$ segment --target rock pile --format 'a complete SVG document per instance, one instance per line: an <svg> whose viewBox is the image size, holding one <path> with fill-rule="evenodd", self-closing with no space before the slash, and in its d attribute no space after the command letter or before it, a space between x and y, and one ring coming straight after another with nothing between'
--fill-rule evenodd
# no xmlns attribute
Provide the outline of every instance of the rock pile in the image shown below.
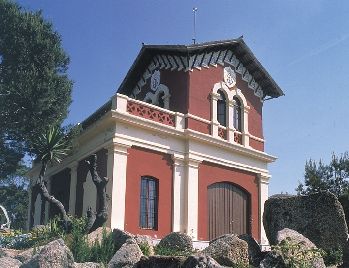
<svg viewBox="0 0 349 268"><path fill-rule="evenodd" d="M348 230L343 209L339 201L332 193L326 192L313 194L306 196L280 196L272 197L266 200L263 218L263 222L267 237L271 245L277 244L277 232L285 228L289 228L302 234L309 239L318 247L325 250L344 248L348 237Z"/></svg>

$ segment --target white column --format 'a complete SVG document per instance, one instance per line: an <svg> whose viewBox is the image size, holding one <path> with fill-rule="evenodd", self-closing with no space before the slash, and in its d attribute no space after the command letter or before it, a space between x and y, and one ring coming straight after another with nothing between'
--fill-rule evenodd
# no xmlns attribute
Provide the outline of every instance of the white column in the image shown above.
<svg viewBox="0 0 349 268"><path fill-rule="evenodd" d="M127 159L127 150L130 146L114 143L108 149L108 157L107 176L109 180L107 188L107 192L111 199L111 206L109 210L111 219L110 222L110 227L113 228L124 229L125 215L125 207L126 185Z"/></svg>
<svg viewBox="0 0 349 268"><path fill-rule="evenodd" d="M243 126L242 140L242 144L247 147L249 146L249 136L248 119L248 115L250 108L249 106L244 106L246 107L243 107Z"/></svg>
<svg viewBox="0 0 349 268"><path fill-rule="evenodd" d="M69 205L69 212L71 215L75 215L76 197L77 176L77 172L78 162L74 162L70 167L70 186Z"/></svg>
<svg viewBox="0 0 349 268"><path fill-rule="evenodd" d="M211 135L214 137L218 138L218 129L219 123L217 120L217 101L219 97L219 94L212 92L211 95L211 131Z"/></svg>
<svg viewBox="0 0 349 268"><path fill-rule="evenodd" d="M174 154L172 157L174 163L173 164L173 203L172 227L172 232L184 232L185 224L184 220L185 214L185 167L184 156Z"/></svg>
<svg viewBox="0 0 349 268"><path fill-rule="evenodd" d="M193 240L197 240L198 236L198 178L198 171L199 165L201 161L193 159L187 159L186 164L186 178L187 186L186 193L187 197L185 202L186 202L187 207L185 211L186 217L185 216L186 222L186 226L185 231L188 235L192 237Z"/></svg>
<svg viewBox="0 0 349 268"><path fill-rule="evenodd" d="M259 175L258 173L259 181L259 193L260 213L260 230L261 238L260 236L261 244L264 245L269 245L269 243L267 239L263 223L264 204L265 202L268 198L268 194L269 180L271 176L268 174L260 173Z"/></svg>
<svg viewBox="0 0 349 268"><path fill-rule="evenodd" d="M228 114L227 118L228 120L227 129L227 133L228 141L232 143L234 142L234 131L235 131L233 118L234 112L234 110L235 100L228 100Z"/></svg>

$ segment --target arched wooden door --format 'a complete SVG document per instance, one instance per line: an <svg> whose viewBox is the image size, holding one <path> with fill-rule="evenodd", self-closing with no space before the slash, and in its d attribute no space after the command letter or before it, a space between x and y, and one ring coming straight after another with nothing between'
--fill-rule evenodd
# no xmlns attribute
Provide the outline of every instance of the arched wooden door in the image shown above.
<svg viewBox="0 0 349 268"><path fill-rule="evenodd" d="M224 182L218 182L220 183L215 183L208 186L208 233L209 241L221 235L229 233L240 234L244 234L249 232L249 194L230 183Z"/></svg>

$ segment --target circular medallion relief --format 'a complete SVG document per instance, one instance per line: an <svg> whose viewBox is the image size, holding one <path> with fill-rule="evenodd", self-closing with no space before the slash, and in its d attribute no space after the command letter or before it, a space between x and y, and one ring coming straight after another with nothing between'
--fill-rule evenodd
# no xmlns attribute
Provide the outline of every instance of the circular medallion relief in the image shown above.
<svg viewBox="0 0 349 268"><path fill-rule="evenodd" d="M236 83L236 75L234 71L231 67L225 67L224 70L224 81L229 88L233 87Z"/></svg>
<svg viewBox="0 0 349 268"><path fill-rule="evenodd" d="M155 70L151 77L151 86L150 84L151 90L156 91L160 83L160 72L159 70Z"/></svg>

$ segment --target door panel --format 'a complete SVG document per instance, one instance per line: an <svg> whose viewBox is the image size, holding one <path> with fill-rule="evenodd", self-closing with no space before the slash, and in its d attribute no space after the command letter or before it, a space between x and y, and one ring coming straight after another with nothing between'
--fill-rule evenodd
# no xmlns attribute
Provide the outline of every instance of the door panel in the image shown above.
<svg viewBox="0 0 349 268"><path fill-rule="evenodd" d="M211 240L221 235L229 233L234 233L239 235L247 233L249 229L248 226L249 221L248 218L248 210L249 194L230 183L224 182L219 182L208 186L208 238Z"/></svg>

